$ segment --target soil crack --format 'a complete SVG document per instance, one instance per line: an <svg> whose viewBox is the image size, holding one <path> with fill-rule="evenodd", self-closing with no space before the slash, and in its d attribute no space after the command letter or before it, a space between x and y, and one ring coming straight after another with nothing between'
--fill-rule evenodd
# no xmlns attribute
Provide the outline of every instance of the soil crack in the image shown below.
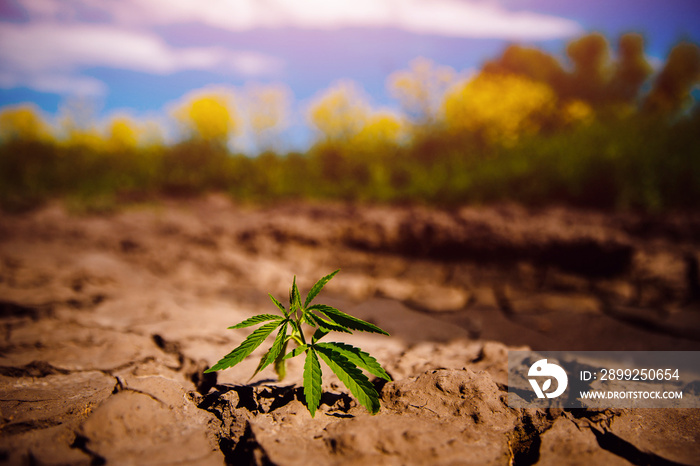
<svg viewBox="0 0 700 466"><path fill-rule="evenodd" d="M91 458L90 463L91 466L101 466L106 464L107 462L105 458L93 451L89 449L87 445L89 441L87 437L77 434L76 435L75 440L70 446L71 448L76 449L81 451L87 455Z"/></svg>
<svg viewBox="0 0 700 466"><path fill-rule="evenodd" d="M56 374L68 374L72 371L56 367L45 361L37 360L20 367L4 366L0 366L0 375L16 378L25 377L36 377L40 378Z"/></svg>

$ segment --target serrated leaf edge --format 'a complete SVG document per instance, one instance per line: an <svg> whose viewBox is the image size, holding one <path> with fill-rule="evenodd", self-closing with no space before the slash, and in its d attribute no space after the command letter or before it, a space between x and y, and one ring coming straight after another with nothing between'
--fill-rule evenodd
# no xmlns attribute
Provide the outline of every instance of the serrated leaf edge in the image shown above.
<svg viewBox="0 0 700 466"><path fill-rule="evenodd" d="M318 358L313 347L309 347L307 353L304 365L303 382L303 390L308 410L313 418L320 402L322 391L322 372Z"/></svg>
<svg viewBox="0 0 700 466"><path fill-rule="evenodd" d="M339 268L333 272L323 277L316 282L308 293L305 301L304 306L306 308L320 292L323 288L340 270Z"/></svg>
<svg viewBox="0 0 700 466"><path fill-rule="evenodd" d="M350 315L330 306L318 304L309 307L308 310L320 312L330 320L341 326L354 330L362 331L372 333L377 333L389 336L387 332L375 325ZM351 323L343 323L343 321L348 321Z"/></svg>
<svg viewBox="0 0 700 466"><path fill-rule="evenodd" d="M307 314L313 322L321 329L325 331L335 331L345 333L352 334L352 331L345 327L341 325L329 321L310 312Z"/></svg>
<svg viewBox="0 0 700 466"><path fill-rule="evenodd" d="M301 299L298 287L296 283L296 274L293 279L292 288L290 292L290 312L302 309L301 306Z"/></svg>
<svg viewBox="0 0 700 466"><path fill-rule="evenodd" d="M281 351L286 339L286 332L288 320L284 320L282 324L280 329L272 345L262 358L251 379L261 371L275 360Z"/></svg>
<svg viewBox="0 0 700 466"><path fill-rule="evenodd" d="M253 352L281 323L281 321L274 321L266 324L258 328L245 339L241 344L220 360L213 366L205 371L205 373L213 372L235 366Z"/></svg>
<svg viewBox="0 0 700 466"><path fill-rule="evenodd" d="M342 342L325 342L317 344L317 347L327 347L338 352L347 358L351 362L361 368L366 370L375 376L388 381L392 381L391 377L384 369L375 358L368 353L363 351L359 348Z"/></svg>
<svg viewBox="0 0 700 466"><path fill-rule="evenodd" d="M228 329L238 329L247 327L255 325L266 321L275 320L283 320L283 317L277 315L269 314L261 314L249 318L233 326L228 327Z"/></svg>
<svg viewBox="0 0 700 466"><path fill-rule="evenodd" d="M279 310L283 313L285 317L288 317L288 314L286 309L285 309L283 304L278 300L270 293L268 293L268 295Z"/></svg>
<svg viewBox="0 0 700 466"><path fill-rule="evenodd" d="M309 345L303 345L295 348L284 356L284 360L289 359L297 356L301 354L307 350Z"/></svg>
<svg viewBox="0 0 700 466"><path fill-rule="evenodd" d="M380 408L379 396L374 387L360 369L338 352L327 348L316 346L315 348L319 355L350 391L360 404L366 407L371 414L376 414Z"/></svg>

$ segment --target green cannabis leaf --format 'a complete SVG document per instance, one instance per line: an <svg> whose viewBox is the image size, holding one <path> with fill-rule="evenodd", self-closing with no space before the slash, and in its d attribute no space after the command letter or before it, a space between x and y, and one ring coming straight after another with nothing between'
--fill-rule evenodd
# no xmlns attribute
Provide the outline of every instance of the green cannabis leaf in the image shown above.
<svg viewBox="0 0 700 466"><path fill-rule="evenodd" d="M345 343L335 342L318 342L332 331L352 334L352 330L390 335L377 326L347 314L333 307L320 304L311 304L325 286L340 270L336 270L317 281L308 293L303 303L294 277L289 294L289 309L273 296L269 295L272 301L282 315L260 314L228 328L237 329L265 323L254 331L237 347L205 372L212 372L232 367L246 358L278 328L278 332L271 347L262 357L253 376L272 363L280 380L284 378L286 371L286 360L306 353L303 374L303 391L308 410L313 418L320 404L322 389L322 373L319 358L335 373L361 405L374 415L380 408L379 395L367 376L362 371L391 382L391 377L372 356L358 348ZM302 324L316 328L310 342L306 341ZM287 346L291 341L298 346L287 353Z"/></svg>

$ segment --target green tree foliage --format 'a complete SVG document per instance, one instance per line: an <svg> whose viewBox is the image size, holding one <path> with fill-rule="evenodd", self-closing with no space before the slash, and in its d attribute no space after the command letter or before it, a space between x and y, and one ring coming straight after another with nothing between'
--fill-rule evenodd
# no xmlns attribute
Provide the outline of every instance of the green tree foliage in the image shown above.
<svg viewBox="0 0 700 466"><path fill-rule="evenodd" d="M614 68L614 73L609 84L610 94L612 100L630 104L634 104L639 96L640 88L652 72L652 68L646 59L644 52L644 44L642 35L631 33L623 35L620 39L618 49L618 60Z"/></svg>
<svg viewBox="0 0 700 466"><path fill-rule="evenodd" d="M0 112L0 141L6 142L11 141L24 141L45 142L51 140L50 128L42 118L39 113L38 109L32 105L24 104L26 105L13 106L7 107Z"/></svg>
<svg viewBox="0 0 700 466"><path fill-rule="evenodd" d="M607 39L600 34L594 33L572 41L567 47L567 54L573 64L573 70L568 85L569 95L595 104L602 103L606 97L606 89L609 79L611 67L609 45Z"/></svg>
<svg viewBox="0 0 700 466"><path fill-rule="evenodd" d="M156 128L124 116L114 116L100 129L88 104L77 100L68 106L56 129L36 107L25 105L0 108L0 205L6 209L27 209L59 196L90 209L109 210L121 199L142 199L161 194L193 195L210 190L226 191L237 199L256 202L310 198L392 202L417 202L441 205L509 200L532 204L563 202L591 207L657 210L672 208L690 208L700 204L700 112L694 98L700 78L700 48L686 41L676 45L655 75L645 56L643 36L631 33L621 36L613 51L602 34L589 34L567 44L565 60L540 49L513 44L468 78L458 79L455 71L420 58L388 78L386 86L404 112L374 108L360 86L344 80L319 93L308 109L308 118L319 136L306 153L280 154L277 141L288 117L288 93L283 86L250 86L233 95L229 90L208 88L185 96L171 113L181 133L178 141L166 145ZM243 136L254 142L263 152L255 158L231 152Z"/></svg>
<svg viewBox="0 0 700 466"><path fill-rule="evenodd" d="M510 74L523 76L537 82L545 83L560 94L566 85L567 75L562 66L556 58L549 54L541 50L534 48L529 48L514 44L506 48L501 57L495 60L487 61L483 68L483 73L502 74Z"/></svg>
<svg viewBox="0 0 700 466"><path fill-rule="evenodd" d="M615 59L611 59L611 51L607 39L599 33L593 33L572 41L567 47L566 51L571 64L569 71L554 56L535 48L528 48L517 45L510 45L498 59L487 62L483 68L484 72L519 75L548 84L557 95L563 106L572 101L580 100L595 107L602 107L614 104L635 104L639 96L640 89L653 70L644 55L644 41L641 35L634 33L623 34L620 38Z"/></svg>
<svg viewBox="0 0 700 466"><path fill-rule="evenodd" d="M233 104L233 97L230 92L218 91L208 91L198 95L191 96L179 107L174 111L174 116L181 124L185 133L192 139L204 141L221 145L225 145L235 130L238 123Z"/></svg>
<svg viewBox="0 0 700 466"><path fill-rule="evenodd" d="M468 80L456 86L445 96L443 113L446 127L453 133L469 133L476 136L488 144L500 143L513 146L523 135L536 134L552 119L556 108L556 96L550 87L543 83L533 81L521 76L486 73L481 73L476 78Z"/></svg>
<svg viewBox="0 0 700 466"><path fill-rule="evenodd" d="M695 44L684 42L673 48L663 68L655 80L651 91L644 102L644 107L647 111L664 115L671 115L685 108L689 102L691 89L700 82L700 48Z"/></svg>
<svg viewBox="0 0 700 466"><path fill-rule="evenodd" d="M379 187L386 179L384 165L394 152L405 132L405 123L390 111L372 109L367 98L357 85L348 81L343 81L333 86L319 96L311 106L309 114L311 122L319 130L321 137L311 149L309 155L311 166L308 175L320 180L317 186L318 193L325 197L338 197L346 199L373 198L380 195L375 188Z"/></svg>

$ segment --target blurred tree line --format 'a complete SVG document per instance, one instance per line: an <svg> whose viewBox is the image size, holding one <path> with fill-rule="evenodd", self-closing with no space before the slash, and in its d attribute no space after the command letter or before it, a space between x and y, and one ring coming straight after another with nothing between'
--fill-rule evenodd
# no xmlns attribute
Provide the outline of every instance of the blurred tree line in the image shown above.
<svg viewBox="0 0 700 466"><path fill-rule="evenodd" d="M564 203L595 208L659 210L696 208L700 203L700 109L691 94L700 81L700 48L684 41L673 47L661 68L655 71L645 58L643 38L637 34L622 35L614 53L604 36L592 33L568 43L564 62L537 48L509 45L499 58L486 62L479 72L467 77L424 59L415 59L407 70L395 71L386 82L402 111L373 108L360 87L345 80L318 94L308 111L308 119L319 135L307 153L283 153L282 132L289 120L290 92L281 86L254 86L239 96L225 90L205 90L186 96L171 113L179 127L179 143L165 144L158 125L139 123L125 116L116 116L101 130L70 113L55 125L51 127L31 105L12 106L0 111L0 204L6 209L28 209L54 197L62 197L89 208L109 208L120 200L148 199L160 195L195 195L209 190L226 191L237 199L261 202L293 198L311 198L390 202L417 202L443 205L508 200L533 205ZM245 131L260 154L254 157L231 152L230 140Z"/></svg>

